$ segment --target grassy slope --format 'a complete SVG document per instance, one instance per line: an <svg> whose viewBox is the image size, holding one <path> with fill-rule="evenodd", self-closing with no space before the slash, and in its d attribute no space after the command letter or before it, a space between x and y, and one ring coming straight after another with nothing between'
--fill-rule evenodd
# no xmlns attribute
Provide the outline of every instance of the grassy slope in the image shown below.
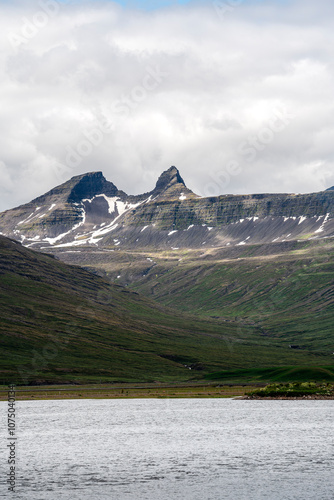
<svg viewBox="0 0 334 500"><path fill-rule="evenodd" d="M30 251L0 236L0 280L1 334L0 375L2 384L12 380L18 383L77 381L164 381L198 379L212 372L257 366L265 367L291 365L328 365L331 359L328 355L316 352L294 351L280 344L275 338L263 336L261 330L255 325L242 326L239 322L216 319L207 320L166 309L120 286L111 285L102 279L82 269L67 265L48 256Z"/></svg>
<svg viewBox="0 0 334 500"><path fill-rule="evenodd" d="M239 257L232 259L221 258L218 252L213 251L200 258L191 253L182 255L182 263L177 259L164 262L153 256L157 264L152 271L131 285L133 289L153 298L160 303L177 309L184 312L195 312L202 317L217 317L240 322L246 329L251 325L258 328L262 333L263 337L275 339L279 345L286 346L293 344L308 350L332 354L334 350L334 286L333 282L334 262L334 243L330 241L315 243L304 242L289 252L276 255L258 255L258 247L247 247Z"/></svg>

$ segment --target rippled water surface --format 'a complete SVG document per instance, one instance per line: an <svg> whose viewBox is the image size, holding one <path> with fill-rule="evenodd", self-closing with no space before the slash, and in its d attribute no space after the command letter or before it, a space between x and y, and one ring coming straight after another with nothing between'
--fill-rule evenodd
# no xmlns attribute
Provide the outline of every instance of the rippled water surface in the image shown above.
<svg viewBox="0 0 334 500"><path fill-rule="evenodd" d="M186 399L164 400L85 400L17 402L19 477L16 496L6 493L3 473L1 479L1 489L8 498L41 500L46 499L189 500L293 500L322 500L334 498L334 456L333 435L334 401L257 401L214 399ZM7 403L0 403L1 416L5 417ZM1 446L1 461L4 465L7 451ZM4 444L6 435L2 426L1 435Z"/></svg>

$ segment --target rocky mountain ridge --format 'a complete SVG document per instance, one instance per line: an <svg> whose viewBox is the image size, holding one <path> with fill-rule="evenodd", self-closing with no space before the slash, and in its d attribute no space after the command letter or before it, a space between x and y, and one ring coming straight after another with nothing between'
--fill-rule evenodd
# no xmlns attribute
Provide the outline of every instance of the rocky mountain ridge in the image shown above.
<svg viewBox="0 0 334 500"><path fill-rule="evenodd" d="M159 177L154 189L150 192L134 196L119 190L113 183L106 180L101 172L92 172L77 176L26 204L0 214L0 234L19 240L23 245L38 249L58 250L66 247L94 248L158 248L165 249L222 247L281 242L297 240L326 238L334 236L334 192L332 188L322 192L307 194L279 194L223 195L216 197L203 198L195 194L187 188L177 168L171 167Z"/></svg>

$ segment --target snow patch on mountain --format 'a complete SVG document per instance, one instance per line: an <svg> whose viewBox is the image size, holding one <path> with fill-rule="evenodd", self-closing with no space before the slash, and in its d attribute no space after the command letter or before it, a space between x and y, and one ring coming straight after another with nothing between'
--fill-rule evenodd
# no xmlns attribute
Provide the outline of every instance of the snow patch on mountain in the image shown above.
<svg viewBox="0 0 334 500"><path fill-rule="evenodd" d="M324 231L325 224L327 223L330 215L330 213L327 213L324 219L322 224L319 229L314 232L316 233L320 233Z"/></svg>

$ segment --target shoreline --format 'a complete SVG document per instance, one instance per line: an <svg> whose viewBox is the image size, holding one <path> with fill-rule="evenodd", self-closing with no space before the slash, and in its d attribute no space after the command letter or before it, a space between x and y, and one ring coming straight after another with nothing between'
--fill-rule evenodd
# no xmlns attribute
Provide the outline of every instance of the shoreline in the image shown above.
<svg viewBox="0 0 334 500"><path fill-rule="evenodd" d="M151 384L129 384L122 386L90 385L82 386L36 386L32 387L26 386L22 386L16 387L15 392L16 401L75 399L133 399L137 398L146 399L154 398L158 399L165 398L233 398L244 399L247 394L257 388L255 385L227 385L219 384L215 385L193 384L167 385L155 386ZM0 401L6 401L8 397L8 387L0 387Z"/></svg>
<svg viewBox="0 0 334 500"><path fill-rule="evenodd" d="M261 396L254 394L254 390L258 391L259 387L266 384L218 384L210 384L198 382L193 382L187 383L182 382L178 383L151 383L99 384L84 384L82 385L74 384L26 386L15 386L15 401L59 400L102 399L157 399L198 398L224 398L245 400L334 400L334 394L307 394L296 396L279 395ZM1 385L0 388L0 401L8 401L8 395L9 387Z"/></svg>

